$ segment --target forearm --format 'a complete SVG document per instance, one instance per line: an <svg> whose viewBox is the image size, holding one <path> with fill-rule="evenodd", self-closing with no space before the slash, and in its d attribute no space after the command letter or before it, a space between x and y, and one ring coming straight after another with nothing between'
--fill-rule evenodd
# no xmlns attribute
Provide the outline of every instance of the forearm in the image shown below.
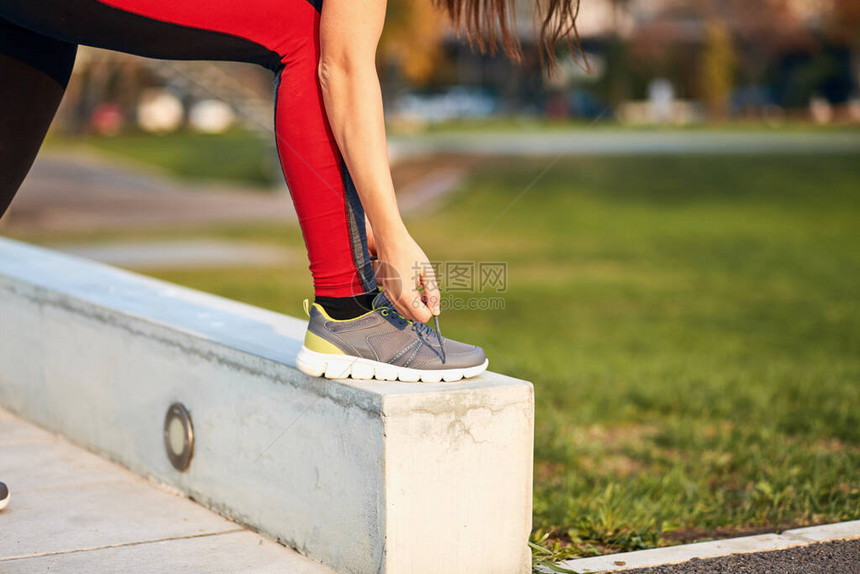
<svg viewBox="0 0 860 574"><path fill-rule="evenodd" d="M375 66L375 54L385 19L386 0L326 0L323 6L320 23L320 52L319 76L326 112L333 135L354 183L375 237L379 260L389 267L380 279L383 290L401 314L408 318L424 322L439 311L439 291L426 256L406 231L398 210L388 160L380 85ZM425 296L432 310L422 301Z"/></svg>
<svg viewBox="0 0 860 574"><path fill-rule="evenodd" d="M374 65L369 63L347 65L322 61L320 65L320 79L326 111L334 136L357 190L368 219L381 246L397 240L405 235L406 231L397 206L388 158L380 83Z"/></svg>

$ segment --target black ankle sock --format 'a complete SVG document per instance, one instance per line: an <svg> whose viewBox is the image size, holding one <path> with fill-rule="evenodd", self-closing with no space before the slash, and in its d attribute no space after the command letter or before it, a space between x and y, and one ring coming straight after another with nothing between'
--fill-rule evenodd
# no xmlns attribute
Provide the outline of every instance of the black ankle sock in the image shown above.
<svg viewBox="0 0 860 574"><path fill-rule="evenodd" d="M372 291L359 295L344 297L325 297L315 296L315 302L322 306L331 318L341 320L351 319L359 316L371 310L373 300L379 292L378 287Z"/></svg>

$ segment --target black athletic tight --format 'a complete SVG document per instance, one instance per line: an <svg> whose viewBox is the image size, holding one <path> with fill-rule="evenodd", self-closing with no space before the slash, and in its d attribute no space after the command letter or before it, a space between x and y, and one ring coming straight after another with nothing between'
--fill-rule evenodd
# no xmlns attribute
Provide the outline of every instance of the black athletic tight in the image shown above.
<svg viewBox="0 0 860 574"><path fill-rule="evenodd" d="M62 97L74 63L77 45L82 44L156 58L184 60L225 60L257 63L273 71L277 80L275 130L280 161L298 213L308 251L317 296L346 297L374 290L375 286L364 229L364 211L328 123L317 76L321 0L109 0L0 0L0 217L5 212L31 166Z"/></svg>

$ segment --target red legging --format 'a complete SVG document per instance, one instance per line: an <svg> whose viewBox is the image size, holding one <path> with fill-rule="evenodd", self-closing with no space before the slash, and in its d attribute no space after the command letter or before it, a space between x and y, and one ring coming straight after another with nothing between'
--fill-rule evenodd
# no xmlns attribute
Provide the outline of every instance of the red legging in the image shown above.
<svg viewBox="0 0 860 574"><path fill-rule="evenodd" d="M68 81L78 43L155 58L257 62L276 73L275 133L279 157L302 227L317 296L346 297L375 289L364 226L364 213L354 185L329 127L317 75L321 0L60 0L0 0L0 161L0 217L4 213L33 162Z"/></svg>

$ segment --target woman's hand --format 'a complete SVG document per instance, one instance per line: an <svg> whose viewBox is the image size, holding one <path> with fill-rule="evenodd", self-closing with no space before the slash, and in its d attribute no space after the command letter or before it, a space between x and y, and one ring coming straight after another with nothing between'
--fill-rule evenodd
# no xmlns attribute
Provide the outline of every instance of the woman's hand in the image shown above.
<svg viewBox="0 0 860 574"><path fill-rule="evenodd" d="M408 233L404 233L395 240L384 242L380 241L375 245L378 255L374 268L377 280L386 296L400 313L408 319L424 322L430 320L432 316L440 314L440 294L433 269L423 251Z"/></svg>

